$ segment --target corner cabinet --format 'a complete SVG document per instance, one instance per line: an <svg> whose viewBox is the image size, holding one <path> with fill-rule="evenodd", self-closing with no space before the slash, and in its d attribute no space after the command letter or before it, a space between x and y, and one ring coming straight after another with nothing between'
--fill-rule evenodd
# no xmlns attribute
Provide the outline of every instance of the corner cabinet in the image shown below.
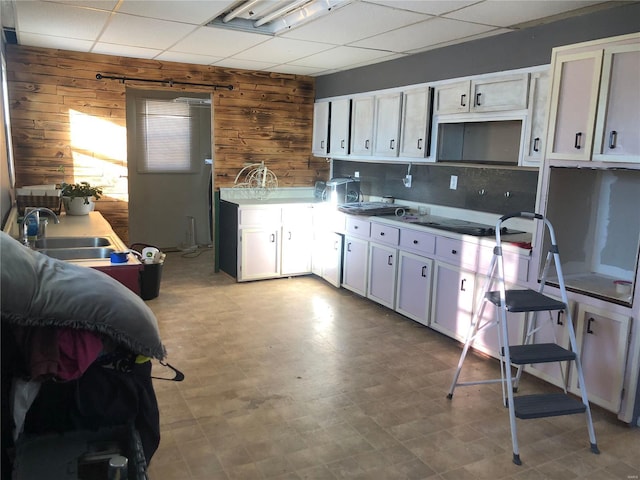
<svg viewBox="0 0 640 480"><path fill-rule="evenodd" d="M329 128L329 102L324 101L314 103L313 131L312 148L312 153L317 156L326 156L328 152Z"/></svg>
<svg viewBox="0 0 640 480"><path fill-rule="evenodd" d="M542 161L543 148L547 114L547 108L549 97L549 89L550 83L549 70L531 73L529 89L528 114L526 125L525 142L522 166L538 166Z"/></svg>

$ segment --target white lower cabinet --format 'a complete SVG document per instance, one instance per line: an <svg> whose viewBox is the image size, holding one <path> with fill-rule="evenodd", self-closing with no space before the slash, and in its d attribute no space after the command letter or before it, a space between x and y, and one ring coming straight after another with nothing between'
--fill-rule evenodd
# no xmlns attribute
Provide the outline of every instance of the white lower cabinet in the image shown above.
<svg viewBox="0 0 640 480"><path fill-rule="evenodd" d="M240 229L240 236L241 254L239 260L238 281L244 281L278 277L280 272L279 265L279 228L264 228L256 227L254 228L244 228Z"/></svg>
<svg viewBox="0 0 640 480"><path fill-rule="evenodd" d="M313 240L313 221L312 208L308 206L303 207L288 207L282 209L282 237L281 262L280 275L294 275L311 273L312 252L311 247Z"/></svg>
<svg viewBox="0 0 640 480"><path fill-rule="evenodd" d="M367 290L367 278L368 256L369 251L368 246L368 241L360 238L346 236L345 239L343 261L343 281L342 286L362 296L366 296Z"/></svg>
<svg viewBox="0 0 640 480"><path fill-rule="evenodd" d="M623 389L625 366L627 354L629 333L631 321L630 317L579 303L576 321L576 337L588 395L590 401L613 412L618 412L621 404ZM573 370L570 377L570 390L574 393L579 394L580 388L577 376Z"/></svg>
<svg viewBox="0 0 640 480"><path fill-rule="evenodd" d="M381 244L369 243L369 259L368 280L367 297L372 300L389 308L394 309L395 305L395 293L398 249Z"/></svg>
<svg viewBox="0 0 640 480"><path fill-rule="evenodd" d="M461 341L465 340L473 314L475 289L475 272L449 264L436 261L434 268L434 285L432 291L431 328Z"/></svg>
<svg viewBox="0 0 640 480"><path fill-rule="evenodd" d="M398 255L398 266L397 279L396 302L395 310L399 313L408 317L426 326L429 326L429 311L431 292L431 286L433 263L431 259L417 255L408 252L400 251Z"/></svg>
<svg viewBox="0 0 640 480"><path fill-rule="evenodd" d="M314 240L314 247L312 268L312 272L336 287L340 287L342 278L342 263L343 241L343 236L334 232L322 232Z"/></svg>

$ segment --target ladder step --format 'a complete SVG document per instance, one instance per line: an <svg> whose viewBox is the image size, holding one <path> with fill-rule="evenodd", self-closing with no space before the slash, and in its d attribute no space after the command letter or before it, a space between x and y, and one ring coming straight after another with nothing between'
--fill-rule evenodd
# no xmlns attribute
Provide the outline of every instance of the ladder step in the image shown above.
<svg viewBox="0 0 640 480"><path fill-rule="evenodd" d="M538 311L561 310L566 308L566 305L562 302L530 289L524 290L506 290L506 310L512 312L525 312ZM500 308L500 291L490 291L485 294L486 299Z"/></svg>
<svg viewBox="0 0 640 480"><path fill-rule="evenodd" d="M523 419L532 419L581 413L585 412L586 408L582 402L568 395L560 393L552 394L539 394L514 397L514 412L516 417Z"/></svg>
<svg viewBox="0 0 640 480"><path fill-rule="evenodd" d="M545 343L541 344L515 345L509 345L510 357L511 363L518 365L566 361L575 360L576 356L575 353L556 344L552 343Z"/></svg>

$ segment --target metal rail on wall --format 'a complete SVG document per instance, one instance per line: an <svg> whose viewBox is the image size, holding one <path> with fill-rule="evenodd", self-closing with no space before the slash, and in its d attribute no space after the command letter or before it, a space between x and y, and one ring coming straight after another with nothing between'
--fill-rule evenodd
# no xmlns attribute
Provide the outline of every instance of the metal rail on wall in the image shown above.
<svg viewBox="0 0 640 480"><path fill-rule="evenodd" d="M118 80L122 82L123 84L127 81L146 82L166 84L170 86L177 85L185 85L207 87L213 87L215 90L224 88L225 89L232 90L234 89L233 85L225 85L197 83L176 81L172 80L173 79L163 80L147 79L139 78L104 75L100 73L96 73L96 79L98 80L105 79Z"/></svg>

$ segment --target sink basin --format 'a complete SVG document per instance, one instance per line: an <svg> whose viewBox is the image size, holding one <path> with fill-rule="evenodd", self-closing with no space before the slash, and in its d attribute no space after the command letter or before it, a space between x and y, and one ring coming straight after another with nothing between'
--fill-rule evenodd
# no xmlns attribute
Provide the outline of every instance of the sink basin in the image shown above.
<svg viewBox="0 0 640 480"><path fill-rule="evenodd" d="M39 252L56 259L63 260L95 259L102 258L110 258L110 254L116 251L114 248L102 247L79 247L77 248L53 248L37 249Z"/></svg>
<svg viewBox="0 0 640 480"><path fill-rule="evenodd" d="M65 249L83 247L102 247L111 245L111 239L104 237L52 237L48 238L45 238L35 241L35 249Z"/></svg>

